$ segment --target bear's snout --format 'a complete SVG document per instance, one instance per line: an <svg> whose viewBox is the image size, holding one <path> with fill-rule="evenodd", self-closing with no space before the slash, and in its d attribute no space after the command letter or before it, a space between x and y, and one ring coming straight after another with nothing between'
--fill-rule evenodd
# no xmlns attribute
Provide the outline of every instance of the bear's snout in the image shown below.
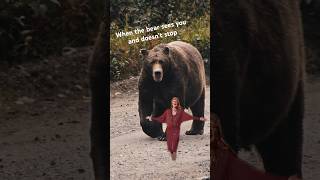
<svg viewBox="0 0 320 180"><path fill-rule="evenodd" d="M155 64L153 67L153 77L154 81L158 82L162 81L163 75L163 70L160 64Z"/></svg>

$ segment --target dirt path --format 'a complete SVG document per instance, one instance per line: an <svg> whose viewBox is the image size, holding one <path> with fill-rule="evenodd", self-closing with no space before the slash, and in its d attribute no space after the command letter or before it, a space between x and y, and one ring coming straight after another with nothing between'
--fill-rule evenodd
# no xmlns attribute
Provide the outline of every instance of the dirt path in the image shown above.
<svg viewBox="0 0 320 180"><path fill-rule="evenodd" d="M92 179L92 169L91 160L89 157L89 110L88 112L89 103L88 99L72 100L64 100L60 99L59 101L51 100L37 100L33 103L18 105L14 103L2 106L0 117L0 180L88 180Z"/></svg>
<svg viewBox="0 0 320 180"><path fill-rule="evenodd" d="M201 136L187 136L183 133L191 127L191 121L182 124L180 141L178 149L177 161L172 161L167 150L166 142L161 142L155 139L150 138L142 132L139 122L138 109L137 104L138 97L137 93L134 93L130 96L121 94L119 96L112 98L110 103L111 111L111 150L111 179L190 179L200 179L205 176L209 176L210 172L209 168L210 158L210 141L209 131L210 123L205 123L205 133ZM206 90L205 116L209 118L210 102L210 90L209 86Z"/></svg>
<svg viewBox="0 0 320 180"><path fill-rule="evenodd" d="M22 104L14 98L9 101L4 98L0 102L0 180L92 180L92 167L89 155L89 98L80 96L75 99L61 96L46 98L34 98L33 101L27 100ZM176 162L171 161L166 149L166 143L152 139L143 134L139 124L137 108L137 95L135 86L129 86L119 85L126 91L130 89L129 94L123 94L112 96L110 104L112 109L110 125L111 145L111 179L197 179L209 175L209 123L206 123L204 136L187 136L182 134L191 127L191 121L182 125L181 138L178 150L178 157ZM320 78L308 80L306 84L306 108L304 128L304 148L303 171L306 180L316 180L320 179L320 92ZM253 153L242 153L241 157L254 164L261 165L258 157ZM207 88L206 115L209 116L209 88ZM131 81L136 83L136 78Z"/></svg>

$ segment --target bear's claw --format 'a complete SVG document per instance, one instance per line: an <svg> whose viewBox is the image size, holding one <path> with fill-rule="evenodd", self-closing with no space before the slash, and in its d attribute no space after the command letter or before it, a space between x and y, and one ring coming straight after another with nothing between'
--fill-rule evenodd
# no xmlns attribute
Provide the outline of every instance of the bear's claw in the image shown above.
<svg viewBox="0 0 320 180"><path fill-rule="evenodd" d="M165 133L164 133L156 138L160 141L166 141L167 140L166 135Z"/></svg>

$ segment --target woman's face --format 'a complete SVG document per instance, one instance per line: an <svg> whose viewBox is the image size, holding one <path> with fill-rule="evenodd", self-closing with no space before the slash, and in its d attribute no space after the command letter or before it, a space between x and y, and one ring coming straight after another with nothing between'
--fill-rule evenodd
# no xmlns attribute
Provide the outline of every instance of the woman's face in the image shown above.
<svg viewBox="0 0 320 180"><path fill-rule="evenodd" d="M173 108L177 108L178 104L177 100L175 99L173 100L172 101L172 106Z"/></svg>

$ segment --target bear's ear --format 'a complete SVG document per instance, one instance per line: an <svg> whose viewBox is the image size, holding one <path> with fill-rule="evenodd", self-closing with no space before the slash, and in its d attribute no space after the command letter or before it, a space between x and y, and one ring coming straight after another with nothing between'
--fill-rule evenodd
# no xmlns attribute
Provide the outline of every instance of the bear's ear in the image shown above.
<svg viewBox="0 0 320 180"><path fill-rule="evenodd" d="M167 55L169 55L170 50L169 47L166 46L163 50L163 53Z"/></svg>
<svg viewBox="0 0 320 180"><path fill-rule="evenodd" d="M140 52L140 54L144 55L142 56L147 56L149 52L147 49L141 49Z"/></svg>

